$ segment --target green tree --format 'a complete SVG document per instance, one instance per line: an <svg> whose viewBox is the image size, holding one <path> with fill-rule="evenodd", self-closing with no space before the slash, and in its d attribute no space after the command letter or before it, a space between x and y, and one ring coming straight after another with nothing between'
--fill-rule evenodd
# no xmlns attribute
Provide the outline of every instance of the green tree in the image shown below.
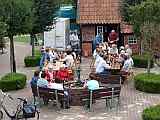
<svg viewBox="0 0 160 120"><path fill-rule="evenodd" d="M143 47L148 54L148 68L147 70L149 74L150 72L150 61L152 57L152 53L154 48L153 49L152 43L157 40L159 40L158 38L160 37L159 32L160 34L160 22L159 24L160 18L160 1L158 0L148 0L144 2L143 2L140 4L133 6L132 5L129 9L130 17L129 15L129 20L133 25L135 31L134 31L137 36L142 38L142 42L144 46Z"/></svg>
<svg viewBox="0 0 160 120"><path fill-rule="evenodd" d="M40 33L44 33L42 32L47 31L51 29L54 21L53 21L54 19L56 10L59 8L59 4L60 4L59 0L33 0L34 17L35 19L33 25L33 27L30 33L31 40L32 46L32 57L34 57L34 42L38 40L37 39L36 34Z"/></svg>
<svg viewBox="0 0 160 120"><path fill-rule="evenodd" d="M7 25L3 22L0 21L0 49L2 50L2 54L3 54L3 50L5 47L5 41L4 37L6 33L7 27Z"/></svg>
<svg viewBox="0 0 160 120"><path fill-rule="evenodd" d="M134 6L141 3L142 2L146 0L122 0L121 11L122 16L124 21L129 22L129 18L130 14L129 9L131 6Z"/></svg>
<svg viewBox="0 0 160 120"><path fill-rule="evenodd" d="M30 0L0 0L0 15L2 18L2 20L1 21L5 23L8 27L6 33L10 40L10 60L11 72L16 72L16 65L14 49L14 44L13 37L16 35L21 34L25 34L32 30L32 25L33 18L32 9L32 1Z"/></svg>

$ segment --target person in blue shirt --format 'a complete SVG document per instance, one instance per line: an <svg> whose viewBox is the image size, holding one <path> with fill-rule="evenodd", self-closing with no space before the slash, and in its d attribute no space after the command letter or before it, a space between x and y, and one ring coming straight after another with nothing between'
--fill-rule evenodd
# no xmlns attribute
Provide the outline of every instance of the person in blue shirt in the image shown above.
<svg viewBox="0 0 160 120"><path fill-rule="evenodd" d="M49 49L46 49L45 52L42 52L42 56L40 60L40 69L41 71L43 67L46 60L49 61L50 61Z"/></svg>
<svg viewBox="0 0 160 120"><path fill-rule="evenodd" d="M34 77L33 75L32 79L30 83L31 87L37 86L37 82L39 78L39 71L35 71L34 73Z"/></svg>
<svg viewBox="0 0 160 120"><path fill-rule="evenodd" d="M46 75L45 71L43 71L41 75L41 77L42 78L38 79L37 84L38 87L42 87L47 88L48 86L48 81L45 79Z"/></svg>

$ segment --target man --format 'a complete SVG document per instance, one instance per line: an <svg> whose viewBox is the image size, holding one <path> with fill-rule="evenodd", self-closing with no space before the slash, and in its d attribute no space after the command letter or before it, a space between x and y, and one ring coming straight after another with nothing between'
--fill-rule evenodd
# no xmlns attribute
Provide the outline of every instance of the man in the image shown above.
<svg viewBox="0 0 160 120"><path fill-rule="evenodd" d="M127 52L131 57L132 55L132 50L128 44L126 44L125 47L126 54Z"/></svg>
<svg viewBox="0 0 160 120"><path fill-rule="evenodd" d="M112 45L113 44L117 44L118 38L118 36L116 32L114 31L116 30L112 30L110 34L109 35L108 39L108 43Z"/></svg>
<svg viewBox="0 0 160 120"><path fill-rule="evenodd" d="M115 54L118 55L118 49L116 44L112 44L112 46L108 52L111 54Z"/></svg>
<svg viewBox="0 0 160 120"><path fill-rule="evenodd" d="M33 75L32 79L30 83L31 87L36 87L37 86L37 82L39 78L39 71L35 71L34 73L34 77Z"/></svg>
<svg viewBox="0 0 160 120"><path fill-rule="evenodd" d="M66 66L70 68L73 67L74 61L74 59L71 53L73 53L71 51L67 51L67 56L61 61L65 61L66 62Z"/></svg>
<svg viewBox="0 0 160 120"><path fill-rule="evenodd" d="M109 69L112 67L110 65L106 63L105 59L106 59L102 54L99 59L99 63L97 63L96 69L96 73L101 75L105 75L109 74Z"/></svg>

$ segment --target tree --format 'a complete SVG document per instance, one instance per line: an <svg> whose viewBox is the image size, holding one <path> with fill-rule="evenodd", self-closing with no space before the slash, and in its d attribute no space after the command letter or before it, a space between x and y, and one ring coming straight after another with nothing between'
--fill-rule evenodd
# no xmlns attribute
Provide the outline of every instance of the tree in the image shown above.
<svg viewBox="0 0 160 120"><path fill-rule="evenodd" d="M2 17L1 22L4 22L8 27L6 33L10 40L10 60L11 72L16 72L16 64L14 50L14 44L13 37L16 35L21 34L25 34L29 32L32 28L33 15L32 12L32 1L30 0L0 0L0 16Z"/></svg>
<svg viewBox="0 0 160 120"><path fill-rule="evenodd" d="M129 9L129 14L130 12L129 20L133 25L135 31L134 32L137 36L141 36L144 46L145 51L147 51L148 55L148 68L147 70L149 74L150 72L150 62L152 55L153 49L154 49L152 45L154 41L159 40L158 38L160 37L159 32L160 34L160 22L159 24L160 18L160 1L158 0L148 0L138 5L132 6Z"/></svg>
<svg viewBox="0 0 160 120"><path fill-rule="evenodd" d="M129 18L130 14L129 9L131 6L134 6L141 3L142 2L146 0L122 0L121 11L122 16L124 21L129 22Z"/></svg>
<svg viewBox="0 0 160 120"><path fill-rule="evenodd" d="M35 20L33 24L33 27L30 33L31 40L32 46L32 57L34 57L34 41L37 40L36 34L40 33L44 33L42 32L47 31L51 29L53 27L51 27L53 23L53 20L55 16L55 13L59 6L59 0L33 0L33 2L34 16Z"/></svg>
<svg viewBox="0 0 160 120"><path fill-rule="evenodd" d="M5 48L5 42L4 37L6 33L7 27L7 26L4 22L0 22L0 48L2 51L2 55L3 53L3 48Z"/></svg>

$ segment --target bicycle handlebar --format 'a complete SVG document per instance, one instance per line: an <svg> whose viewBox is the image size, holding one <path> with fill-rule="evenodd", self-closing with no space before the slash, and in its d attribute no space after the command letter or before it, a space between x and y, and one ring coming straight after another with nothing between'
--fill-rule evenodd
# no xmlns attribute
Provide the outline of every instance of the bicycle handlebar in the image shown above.
<svg viewBox="0 0 160 120"><path fill-rule="evenodd" d="M6 96L12 100L14 100L14 98L10 95L6 93L4 93L1 89L0 91L2 95Z"/></svg>

